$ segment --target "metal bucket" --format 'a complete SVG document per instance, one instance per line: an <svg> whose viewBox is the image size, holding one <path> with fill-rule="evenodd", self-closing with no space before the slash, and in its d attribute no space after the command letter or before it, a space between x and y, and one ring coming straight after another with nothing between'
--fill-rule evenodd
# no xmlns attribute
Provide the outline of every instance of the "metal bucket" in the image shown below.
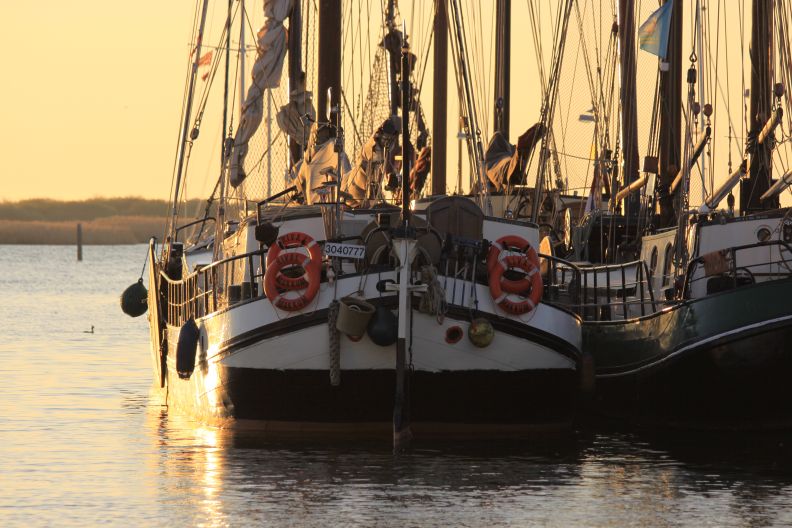
<svg viewBox="0 0 792 528"><path fill-rule="evenodd" d="M365 334L367 326L375 311L375 307L366 301L358 298L350 297L345 297L340 300L338 317L336 323L336 328L341 332L353 337L359 337Z"/></svg>

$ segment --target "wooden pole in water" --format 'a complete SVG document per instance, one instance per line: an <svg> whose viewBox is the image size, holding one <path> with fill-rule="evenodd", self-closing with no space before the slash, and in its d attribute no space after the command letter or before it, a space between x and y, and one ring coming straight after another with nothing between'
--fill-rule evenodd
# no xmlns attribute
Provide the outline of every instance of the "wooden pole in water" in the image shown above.
<svg viewBox="0 0 792 528"><path fill-rule="evenodd" d="M77 226L77 259L78 261L82 261L82 227L80 223L78 223Z"/></svg>

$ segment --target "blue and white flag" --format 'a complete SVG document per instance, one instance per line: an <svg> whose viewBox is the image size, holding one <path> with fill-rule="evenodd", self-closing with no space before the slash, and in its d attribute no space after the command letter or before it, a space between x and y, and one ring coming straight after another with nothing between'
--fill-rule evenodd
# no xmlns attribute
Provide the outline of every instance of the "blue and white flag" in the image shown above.
<svg viewBox="0 0 792 528"><path fill-rule="evenodd" d="M639 47L645 51L656 55L664 59L666 59L669 32L672 12L673 0L669 0L651 15L640 27L638 33Z"/></svg>

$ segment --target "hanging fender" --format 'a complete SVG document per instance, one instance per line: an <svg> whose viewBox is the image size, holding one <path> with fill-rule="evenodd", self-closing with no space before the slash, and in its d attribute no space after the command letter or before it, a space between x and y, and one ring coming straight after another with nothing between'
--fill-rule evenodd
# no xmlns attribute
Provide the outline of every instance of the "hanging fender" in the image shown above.
<svg viewBox="0 0 792 528"><path fill-rule="evenodd" d="M276 308L287 311L299 311L309 304L317 295L321 279L319 266L314 266L309 263L314 261L302 253L286 253L277 257L267 268L264 279L264 287L266 296ZM303 280L307 283L304 288L299 289L304 291L295 298L287 298L282 295L281 290L298 291L278 287L278 277L285 266L302 266L305 272L302 277L289 280Z"/></svg>
<svg viewBox="0 0 792 528"><path fill-rule="evenodd" d="M538 265L534 264L526 255L510 255L498 260L489 277L489 287L494 303L510 314L521 315L532 311L541 300L543 292L543 284ZM513 301L508 298L508 293L516 293L506 290L506 282L501 280L506 269L519 269L526 273L525 281L529 281L529 286L519 294L523 297L523 301ZM527 296L523 295L527 292Z"/></svg>

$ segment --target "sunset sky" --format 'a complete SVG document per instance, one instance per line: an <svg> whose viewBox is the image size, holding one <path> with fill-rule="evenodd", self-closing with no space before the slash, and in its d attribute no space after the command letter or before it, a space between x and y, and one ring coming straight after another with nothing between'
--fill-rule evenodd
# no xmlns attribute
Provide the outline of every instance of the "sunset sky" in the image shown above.
<svg viewBox="0 0 792 528"><path fill-rule="evenodd" d="M194 7L193 0L139 0L131 2L41 0L36 2L0 2L4 81L0 90L0 142L2 149L0 200L15 200L34 197L77 199L99 196L138 196L166 199L169 193ZM539 102L535 55L530 37L526 2L514 1L514 14L512 97L512 136L517 136L538 118ZM456 105L452 99L449 110L449 171L456 168ZM216 39L224 17L222 3L214 1L208 41ZM564 102L573 117L591 108L589 96ZM655 57L639 51L639 66L653 75L657 65ZM727 1L731 25L735 28L740 15L735 2ZM256 30L261 21L260 2L249 3ZM642 4L639 23L658 5L652 0ZM492 21L485 7L482 32L488 40ZM652 80L639 86L639 101L655 88ZM725 122L715 134L724 149L728 142ZM408 21L422 20L411 16L411 2L402 2L402 13ZM189 189L190 196L203 196L208 192L204 185ZM740 71L735 71L731 81L739 87ZM431 100L424 98L425 107L431 117ZM430 94L432 76L428 73L426 93ZM450 99L456 98L452 79L449 88ZM739 39L734 39L730 53L734 54ZM426 9L430 2L423 0L418 4ZM569 31L578 32L573 19ZM651 96L643 113L650 112ZM738 94L733 107L741 107ZM645 144L641 142L641 157L645 154ZM479 103L489 108L490 100ZM739 113L733 119L739 124Z"/></svg>

